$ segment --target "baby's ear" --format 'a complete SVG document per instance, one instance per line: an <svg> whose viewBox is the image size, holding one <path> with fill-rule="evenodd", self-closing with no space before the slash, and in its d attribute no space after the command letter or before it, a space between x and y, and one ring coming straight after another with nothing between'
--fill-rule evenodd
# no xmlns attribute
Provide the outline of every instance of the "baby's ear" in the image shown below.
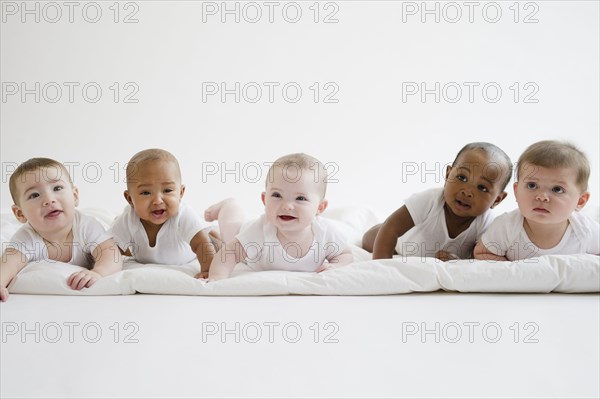
<svg viewBox="0 0 600 399"><path fill-rule="evenodd" d="M317 212L317 216L318 215L324 212L326 209L328 205L328 201L324 199L320 202Z"/></svg>
<svg viewBox="0 0 600 399"><path fill-rule="evenodd" d="M11 209L17 220L22 223L26 223L27 221L27 219L23 213L21 209L21 208L14 204L11 207Z"/></svg>
<svg viewBox="0 0 600 399"><path fill-rule="evenodd" d="M125 190L123 194L124 194L124 197L126 200L130 205L130 206L134 207L134 203L133 205L132 199L128 191L129 190Z"/></svg>
<svg viewBox="0 0 600 399"><path fill-rule="evenodd" d="M77 187L73 187L74 203L75 207L77 207L79 203L79 196L78 189Z"/></svg>
<svg viewBox="0 0 600 399"><path fill-rule="evenodd" d="M266 192L262 192L261 194L261 198L264 206L265 204L266 206L265 200Z"/></svg>
<svg viewBox="0 0 600 399"><path fill-rule="evenodd" d="M579 211L584 208L584 207L587 203L588 202L590 197L590 193L586 191L587 192L582 193L579 198L578 201L577 205L575 209L577 211Z"/></svg>
<svg viewBox="0 0 600 399"><path fill-rule="evenodd" d="M446 168L446 170L445 179L447 180L449 176L452 169L452 166L448 165Z"/></svg>
<svg viewBox="0 0 600 399"><path fill-rule="evenodd" d="M491 209L495 208L495 207L503 201L507 196L507 192L505 191L503 191L497 196L492 205L490 208Z"/></svg>
<svg viewBox="0 0 600 399"><path fill-rule="evenodd" d="M185 191L185 185L181 185L180 192L180 201L181 199L182 198L183 198Z"/></svg>

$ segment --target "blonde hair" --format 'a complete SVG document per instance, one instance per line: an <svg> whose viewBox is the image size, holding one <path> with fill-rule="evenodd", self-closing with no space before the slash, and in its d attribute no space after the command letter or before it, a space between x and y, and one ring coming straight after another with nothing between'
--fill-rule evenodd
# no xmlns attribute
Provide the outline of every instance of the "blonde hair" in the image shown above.
<svg viewBox="0 0 600 399"><path fill-rule="evenodd" d="M48 158L38 157L36 158L32 158L20 164L12 174L9 180L9 188L14 204L19 205L18 201L17 184L20 178L28 173L35 172L43 168L55 167L61 170L67 178L68 182L73 186L73 182L69 173L65 166L61 163L55 160ZM61 173L57 173L57 177L61 177Z"/></svg>
<svg viewBox="0 0 600 399"><path fill-rule="evenodd" d="M284 179L291 181L297 181L302 171L307 171L314 177L313 181L318 184L320 189L321 199L325 197L327 186L328 177L326 168L324 166L319 160L309 155L302 153L292 153L278 158L270 167L267 175L266 186L273 181L273 175L275 172L275 168L281 168ZM296 170L288 175L288 170L293 167Z"/></svg>
<svg viewBox="0 0 600 399"><path fill-rule="evenodd" d="M134 180L137 172L142 166L144 163L151 162L160 161L173 162L176 167L177 172L177 176L181 181L181 173L178 161L174 155L167 151L162 149L146 149L135 154L129 161L126 168L126 174L127 184Z"/></svg>
<svg viewBox="0 0 600 399"><path fill-rule="evenodd" d="M587 191L590 172L589 162L586 155L572 143L552 140L543 140L535 143L531 145L523 152L519 158L517 166L517 181L522 171L522 166L526 164L548 168L573 168L577 173L576 184L582 193Z"/></svg>

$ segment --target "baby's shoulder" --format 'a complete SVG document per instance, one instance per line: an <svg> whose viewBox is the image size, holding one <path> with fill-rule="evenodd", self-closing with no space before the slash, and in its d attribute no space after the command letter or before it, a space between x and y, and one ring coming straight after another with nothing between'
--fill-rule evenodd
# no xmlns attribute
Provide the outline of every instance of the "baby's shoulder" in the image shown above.
<svg viewBox="0 0 600 399"><path fill-rule="evenodd" d="M597 221L586 215L580 212L573 212L569 218L569 222L578 238L582 240L590 240L588 239L598 240L600 233L600 225Z"/></svg>
<svg viewBox="0 0 600 399"><path fill-rule="evenodd" d="M505 239L509 241L517 240L522 231L523 222L523 218L519 210L515 209L514 211L506 212L493 218L487 227L483 230L482 234L486 237L490 238L492 237L497 240L501 240Z"/></svg>
<svg viewBox="0 0 600 399"><path fill-rule="evenodd" d="M349 230L351 230L348 225L340 221L319 216L315 218L313 225L313 232L315 236L315 241L324 242L348 242Z"/></svg>
<svg viewBox="0 0 600 399"><path fill-rule="evenodd" d="M523 218L518 208L508 212L505 212L495 217L492 212L490 214L492 218L492 224L494 225L501 226L506 225L511 226L515 226L523 223Z"/></svg>
<svg viewBox="0 0 600 399"><path fill-rule="evenodd" d="M30 223L25 223L17 228L12 235L10 241L16 243L28 243L37 241L41 240L41 236L28 224Z"/></svg>

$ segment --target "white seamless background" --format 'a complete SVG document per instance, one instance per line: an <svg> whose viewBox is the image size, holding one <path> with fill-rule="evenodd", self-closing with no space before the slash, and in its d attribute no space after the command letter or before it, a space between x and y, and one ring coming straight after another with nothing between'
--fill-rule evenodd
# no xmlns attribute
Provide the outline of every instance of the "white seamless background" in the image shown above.
<svg viewBox="0 0 600 399"><path fill-rule="evenodd" d="M442 185L444 168L466 142L489 141L504 149L514 162L528 145L542 139L568 139L586 151L591 163L590 202L584 211L598 219L600 34L598 1L513 1L480 2L326 1L267 2L109 1L88 2L0 1L0 147L1 163L0 206L4 211L12 205L7 181L14 166L32 157L50 157L70 165L80 193L80 208L101 208L113 215L125 208L123 167L133 154L154 146L169 150L180 160L188 203L199 212L224 197L238 197L251 217L261 212L266 164L289 152L305 152L322 160L335 175L327 190L330 207L368 206L383 219L413 193ZM433 293L398 296L338 297L199 297L146 295L83 297L15 295L0 308L3 327L62 326L76 321L80 329L92 320L104 331L104 340L95 346L78 334L75 345L25 342L16 335L1 346L2 396L125 396L164 397L273 396L434 396L553 396L598 397L598 295L514 295ZM271 323L298 323L304 334L298 345L288 343L280 333L273 344L224 343L219 335L201 344L203 328ZM479 329L473 343L468 343L465 324L496 322L504 334L501 343L491 345ZM122 338L138 330L139 345L114 345L115 330ZM440 326L445 342L424 341L423 331ZM446 340L447 327L462 329L463 341L455 345ZM516 208L511 186L506 200L497 209L501 212ZM539 344L526 344L532 326ZM332 330L340 344L323 343ZM312 342L315 330L320 333L319 345ZM422 334L405 335L419 326ZM256 165L264 166L259 180ZM222 102L222 83L228 91Z"/></svg>
<svg viewBox="0 0 600 399"><path fill-rule="evenodd" d="M327 189L330 206L369 206L383 219L413 193L443 184L444 168L466 142L489 140L505 150L514 162L528 145L542 139L569 139L587 152L592 166L591 199L585 212L598 218L599 107L599 31L597 2L544 1L540 2L479 2L472 8L459 3L429 2L279 2L271 8L262 2L118 2L118 14L114 2L79 2L70 9L62 3L3 2L1 33L1 104L2 208L11 206L7 180L15 165L31 157L46 156L70 164L81 195L80 207L99 207L118 213L124 206L123 166L136 151L152 147L168 149L180 160L188 202L200 212L213 202L232 195L242 200L251 216L260 212L266 165L257 174L257 167L289 152L306 152L329 164L334 180ZM508 197L497 210L506 212L517 206L510 185ZM298 86L303 90L297 102L291 102ZM239 82L239 103L235 101L235 83ZM229 92L222 101L222 83ZM431 90L422 99L422 89Z"/></svg>

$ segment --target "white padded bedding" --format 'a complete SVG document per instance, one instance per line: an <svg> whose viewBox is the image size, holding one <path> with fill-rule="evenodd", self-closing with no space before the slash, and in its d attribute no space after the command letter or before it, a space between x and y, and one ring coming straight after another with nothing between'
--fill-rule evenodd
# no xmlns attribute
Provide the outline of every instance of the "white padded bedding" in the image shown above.
<svg viewBox="0 0 600 399"><path fill-rule="evenodd" d="M600 292L600 261L598 256L591 255L547 256L516 262L495 262L468 260L442 262L432 258L396 258L388 260L370 260L370 254L355 245L353 251L356 262L347 266L317 274L279 271L253 272L245 264L238 264L231 279L208 283L192 278L199 268L197 261L184 266L158 265L141 265L134 262L127 262L122 272L101 279L92 287L79 291L71 290L66 283L67 277L80 267L56 262L44 261L27 265L9 286L9 292L17 294L95 295L124 295L137 293L187 295L382 295L443 290L465 292L552 292L575 293ZM372 212L359 208L338 208L327 213L328 217L338 222L353 244L357 244L365 230L376 222ZM7 242L18 224L10 214L2 213L2 241ZM107 226L113 216L99 209L89 209L84 212L96 217Z"/></svg>
<svg viewBox="0 0 600 399"><path fill-rule="evenodd" d="M491 262L463 260L443 263L432 258L413 258L386 260L367 260L321 273L307 273L276 271L259 272L251 271L243 263L237 266L233 276L229 279L208 283L192 278L199 268L195 262L184 266L142 265L133 262L125 264L125 270L114 275L103 278L90 288L79 291L71 290L66 283L68 276L81 268L76 266L53 262L41 262L28 265L9 286L9 292L19 294L92 295L124 295L137 293L187 295L384 295L443 290L465 292L554 292L573 293L600 292L600 270L598 257L593 255L573 255L569 256L547 256L539 258L534 262ZM355 248L356 258L365 257L359 248Z"/></svg>

